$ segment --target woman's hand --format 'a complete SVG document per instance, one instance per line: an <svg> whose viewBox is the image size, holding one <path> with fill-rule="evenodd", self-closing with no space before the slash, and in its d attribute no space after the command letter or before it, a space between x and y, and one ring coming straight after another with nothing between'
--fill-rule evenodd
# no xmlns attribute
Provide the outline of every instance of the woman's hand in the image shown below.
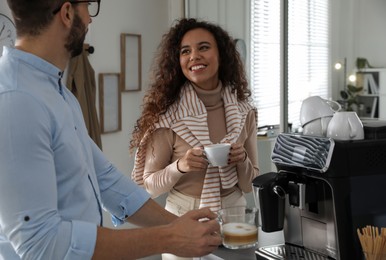
<svg viewBox="0 0 386 260"><path fill-rule="evenodd" d="M231 147L228 159L228 165L230 165L240 163L245 161L247 157L247 154L242 144L240 143L233 143L231 146Z"/></svg>
<svg viewBox="0 0 386 260"><path fill-rule="evenodd" d="M206 170L208 163L205 157L203 152L203 148L199 147L195 147L188 150L183 157L179 159L177 163L177 167L180 172L185 173L199 171Z"/></svg>

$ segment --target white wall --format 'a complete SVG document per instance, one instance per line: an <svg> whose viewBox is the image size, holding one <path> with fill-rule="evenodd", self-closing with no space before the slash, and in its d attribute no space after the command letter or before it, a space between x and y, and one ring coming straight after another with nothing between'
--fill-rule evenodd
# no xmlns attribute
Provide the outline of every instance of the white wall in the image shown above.
<svg viewBox="0 0 386 260"><path fill-rule="evenodd" d="M386 1L382 0L355 0L352 15L352 28L349 27L349 33L352 33L351 41L347 40L342 47L342 49L352 44L353 58L360 57L366 57L372 65L378 67L386 67L386 32L384 28L386 25ZM351 0L344 0L350 2Z"/></svg>
<svg viewBox="0 0 386 260"><path fill-rule="evenodd" d="M386 1L382 0L332 0L332 40L332 62L341 61L346 57L347 59L347 73L350 74L355 67L355 62L357 57L367 58L372 66L381 67L386 67L386 31L383 29L386 25ZM343 90L343 77L341 72L335 71L331 68L333 71L331 84L334 98L339 98L339 90Z"/></svg>
<svg viewBox="0 0 386 260"><path fill-rule="evenodd" d="M386 32L384 29L386 25L386 19L385 15L386 11L386 2L383 0L367 0L365 1L360 1L358 5L357 4L358 19L354 18L356 22L356 28L353 29L354 35L353 39L354 47L354 53L359 57L366 57L373 66L386 67Z"/></svg>

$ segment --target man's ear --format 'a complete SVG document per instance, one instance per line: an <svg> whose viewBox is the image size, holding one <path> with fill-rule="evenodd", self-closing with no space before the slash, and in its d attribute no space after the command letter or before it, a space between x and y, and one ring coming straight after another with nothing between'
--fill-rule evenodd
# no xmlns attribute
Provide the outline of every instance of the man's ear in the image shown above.
<svg viewBox="0 0 386 260"><path fill-rule="evenodd" d="M60 14L59 14L64 24L70 28L71 27L74 14L74 10L70 2L65 2L60 10Z"/></svg>

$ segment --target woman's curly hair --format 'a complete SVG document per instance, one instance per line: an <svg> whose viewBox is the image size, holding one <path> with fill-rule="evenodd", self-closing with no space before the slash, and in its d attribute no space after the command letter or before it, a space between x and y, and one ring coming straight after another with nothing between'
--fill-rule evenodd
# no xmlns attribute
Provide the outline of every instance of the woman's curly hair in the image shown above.
<svg viewBox="0 0 386 260"><path fill-rule="evenodd" d="M191 18L178 20L176 25L170 29L170 31L163 36L153 63L152 71L153 73L149 90L144 97L142 115L137 121L132 134L132 139L130 142L130 151L139 146L141 141L147 131L154 131L154 125L159 121L159 116L165 113L171 105L179 99L180 92L182 87L188 79L183 74L180 64L180 45L183 37L188 31L199 28L209 31L214 37L218 47L220 64L218 74L223 86L231 86L232 92L237 91L237 97L239 101L247 100L251 95L245 73L244 65L236 48L234 40L226 31L219 26L205 21L201 21Z"/></svg>

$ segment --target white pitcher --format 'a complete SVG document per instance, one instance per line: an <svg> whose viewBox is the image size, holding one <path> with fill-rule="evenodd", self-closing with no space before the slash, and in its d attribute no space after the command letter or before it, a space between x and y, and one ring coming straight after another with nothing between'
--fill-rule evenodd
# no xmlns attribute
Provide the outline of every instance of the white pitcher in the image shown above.
<svg viewBox="0 0 386 260"><path fill-rule="evenodd" d="M328 126L327 131L327 137L330 137L336 140L359 140L364 139L364 132L363 125L356 112L348 111L343 111L341 112L335 112Z"/></svg>

